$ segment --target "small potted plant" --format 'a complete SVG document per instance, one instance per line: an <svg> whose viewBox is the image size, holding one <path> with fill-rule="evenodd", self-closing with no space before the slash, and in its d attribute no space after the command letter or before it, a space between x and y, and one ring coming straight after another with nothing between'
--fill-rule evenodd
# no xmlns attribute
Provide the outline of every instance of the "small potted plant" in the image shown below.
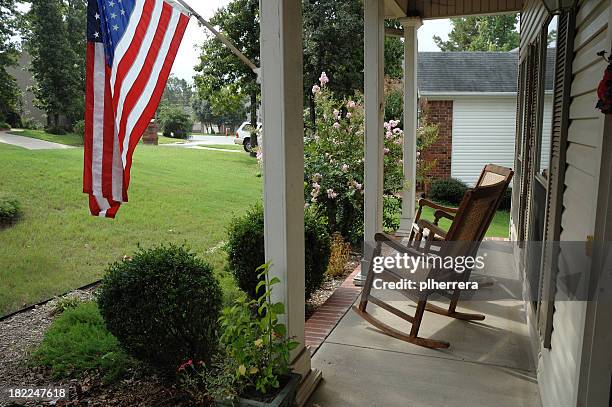
<svg viewBox="0 0 612 407"><path fill-rule="evenodd" d="M256 291L262 295L256 300L249 301L243 298L237 299L234 305L223 310L219 319L221 332L220 339L220 350L208 367L190 360L179 367L183 383L191 396L197 399L203 384L207 397L214 400L217 406L264 407L286 407L294 405L297 390L301 377L297 374L292 373L289 364L291 351L299 344L287 336L285 325L279 322L279 316L285 313L284 303L273 303L271 297L273 286L281 282L279 278L269 278L270 262L257 269L259 281Z"/></svg>

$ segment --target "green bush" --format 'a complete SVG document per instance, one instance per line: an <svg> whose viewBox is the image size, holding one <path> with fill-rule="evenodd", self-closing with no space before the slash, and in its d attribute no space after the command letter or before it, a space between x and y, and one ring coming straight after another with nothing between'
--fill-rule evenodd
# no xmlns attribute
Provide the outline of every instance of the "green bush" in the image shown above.
<svg viewBox="0 0 612 407"><path fill-rule="evenodd" d="M208 362L217 347L217 323L222 302L222 292L210 266L183 247L168 245L139 251L133 257L110 265L99 289L98 300L101 313L110 332L114 334L128 353L154 367L166 372L173 372L181 362L190 359Z"/></svg>
<svg viewBox="0 0 612 407"><path fill-rule="evenodd" d="M455 206L459 205L464 195L468 191L468 186L463 182L454 178L447 179L439 179L432 182L429 194L429 198L440 203L453 205Z"/></svg>
<svg viewBox="0 0 612 407"><path fill-rule="evenodd" d="M22 214L20 202L16 199L7 197L0 194L0 225L7 224L11 223L17 220Z"/></svg>
<svg viewBox="0 0 612 407"><path fill-rule="evenodd" d="M239 287L252 298L257 298L255 291L258 280L256 269L265 262L264 245L264 214L262 205L255 205L244 215L234 219L228 229L228 241L226 248L229 259L229 269L234 276ZM306 210L305 215L305 293L306 299L321 286L328 263L331 244L324 217L311 210Z"/></svg>
<svg viewBox="0 0 612 407"><path fill-rule="evenodd" d="M159 127L165 137L169 137L183 139L187 139L193 127L193 122L188 114L187 115L181 107L163 107L160 111L158 121Z"/></svg>
<svg viewBox="0 0 612 407"><path fill-rule="evenodd" d="M85 372L99 370L104 374L104 381L109 382L115 381L123 376L127 369L133 365L133 361L129 357L121 348L118 341L106 328L97 306L94 302L86 302L74 308L68 309L57 318L46 332L43 341L33 354L32 363L36 365L50 368L54 378L73 378L81 376Z"/></svg>
<svg viewBox="0 0 612 407"><path fill-rule="evenodd" d="M9 124L3 121L0 121L0 130L4 130L9 129L12 127Z"/></svg>
<svg viewBox="0 0 612 407"><path fill-rule="evenodd" d="M55 135L65 135L67 132L65 128L60 126L49 126L44 129L46 133L47 133Z"/></svg>
<svg viewBox="0 0 612 407"><path fill-rule="evenodd" d="M383 198L383 227L386 232L394 232L400 227L401 209L402 202L400 198L393 196L385 195Z"/></svg>
<svg viewBox="0 0 612 407"><path fill-rule="evenodd" d="M39 130L43 129L43 127L41 123L32 118L24 118L22 122L22 126L24 129L33 130Z"/></svg>
<svg viewBox="0 0 612 407"><path fill-rule="evenodd" d="M512 195L512 189L510 186L505 192L498 209L501 210L509 210L511 209Z"/></svg>
<svg viewBox="0 0 612 407"><path fill-rule="evenodd" d="M85 121L83 120L79 120L81 121L76 122L73 127L73 132L78 135L82 138L84 139L85 133Z"/></svg>

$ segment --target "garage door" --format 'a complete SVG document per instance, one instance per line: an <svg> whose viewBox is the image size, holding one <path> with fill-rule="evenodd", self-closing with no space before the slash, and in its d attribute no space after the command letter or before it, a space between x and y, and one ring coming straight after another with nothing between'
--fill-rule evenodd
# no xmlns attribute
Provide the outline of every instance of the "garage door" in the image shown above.
<svg viewBox="0 0 612 407"><path fill-rule="evenodd" d="M473 97L475 98L455 99L453 105L453 129L451 175L465 182L469 185L474 185L484 165L491 163L513 168L514 164L514 158L516 101L515 97L495 98ZM543 146L542 151L543 159L548 160L548 147L550 140L550 106L545 106L544 112Z"/></svg>

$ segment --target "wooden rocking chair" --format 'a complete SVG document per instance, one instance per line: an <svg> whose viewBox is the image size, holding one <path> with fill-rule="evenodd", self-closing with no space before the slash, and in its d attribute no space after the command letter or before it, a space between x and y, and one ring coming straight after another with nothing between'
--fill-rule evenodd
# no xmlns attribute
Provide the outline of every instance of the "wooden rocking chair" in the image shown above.
<svg viewBox="0 0 612 407"><path fill-rule="evenodd" d="M441 218L445 218L452 221L459 208L444 206L421 197L418 203L419 207L416 213L409 241L417 241L422 239L424 230L420 225L424 223L421 218L423 207L427 206L435 210L433 225L438 226ZM513 171L509 168L504 167L493 164L487 164L483 169L476 184L476 187L493 185L500 182L506 183L506 188L495 204L495 208L497 209L504 196L504 194L513 176ZM485 227L479 240L482 240L497 210L491 212L490 218L486 227ZM429 221L423 224L428 225ZM436 237L439 238L444 236L442 235Z"/></svg>
<svg viewBox="0 0 612 407"><path fill-rule="evenodd" d="M374 278L374 258L380 256L384 245L396 251L414 256L421 256L425 253L431 253L434 247L442 250L435 253L442 256L471 256L475 255L513 175L512 170L488 164L483 171L476 187L467 191L458 208L448 208L426 200L421 200L408 246L404 245L393 237L379 232L375 237L376 245L369 263L369 268L359 305L352 309L364 319L390 336L421 346L432 348L448 348L450 343L443 341L419 337L418 333L425 310L431 312L462 320L484 320L484 315L464 313L455 310L462 290L427 290L416 293L407 289L400 292L417 303L415 315L410 315L394 307L371 294ZM409 334L400 331L374 317L366 309L369 302L409 322L412 326ZM440 270L424 268L412 275L422 281L432 278L439 280ZM427 301L432 294L439 294L451 300L448 309L431 304ZM432 223L420 218L423 205L434 207L436 220ZM395 271L385 268L379 276L400 281L404 277ZM453 220L447 233L437 225L438 220L443 217ZM461 277L462 281L469 281L471 270L466 270ZM447 245L440 242L455 242Z"/></svg>

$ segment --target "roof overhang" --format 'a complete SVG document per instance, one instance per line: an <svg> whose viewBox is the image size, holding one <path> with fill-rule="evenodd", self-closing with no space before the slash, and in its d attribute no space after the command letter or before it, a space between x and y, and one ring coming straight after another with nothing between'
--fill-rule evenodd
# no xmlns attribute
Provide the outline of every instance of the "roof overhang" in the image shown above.
<svg viewBox="0 0 612 407"><path fill-rule="evenodd" d="M387 18L392 19L408 16L419 16L423 19L438 19L477 15L503 14L520 12L522 8L524 0L490 0L486 1L478 0L385 0L385 14Z"/></svg>
<svg viewBox="0 0 612 407"><path fill-rule="evenodd" d="M429 100L452 100L457 99L480 98L516 98L517 92L449 92L419 91L419 96L425 98Z"/></svg>

